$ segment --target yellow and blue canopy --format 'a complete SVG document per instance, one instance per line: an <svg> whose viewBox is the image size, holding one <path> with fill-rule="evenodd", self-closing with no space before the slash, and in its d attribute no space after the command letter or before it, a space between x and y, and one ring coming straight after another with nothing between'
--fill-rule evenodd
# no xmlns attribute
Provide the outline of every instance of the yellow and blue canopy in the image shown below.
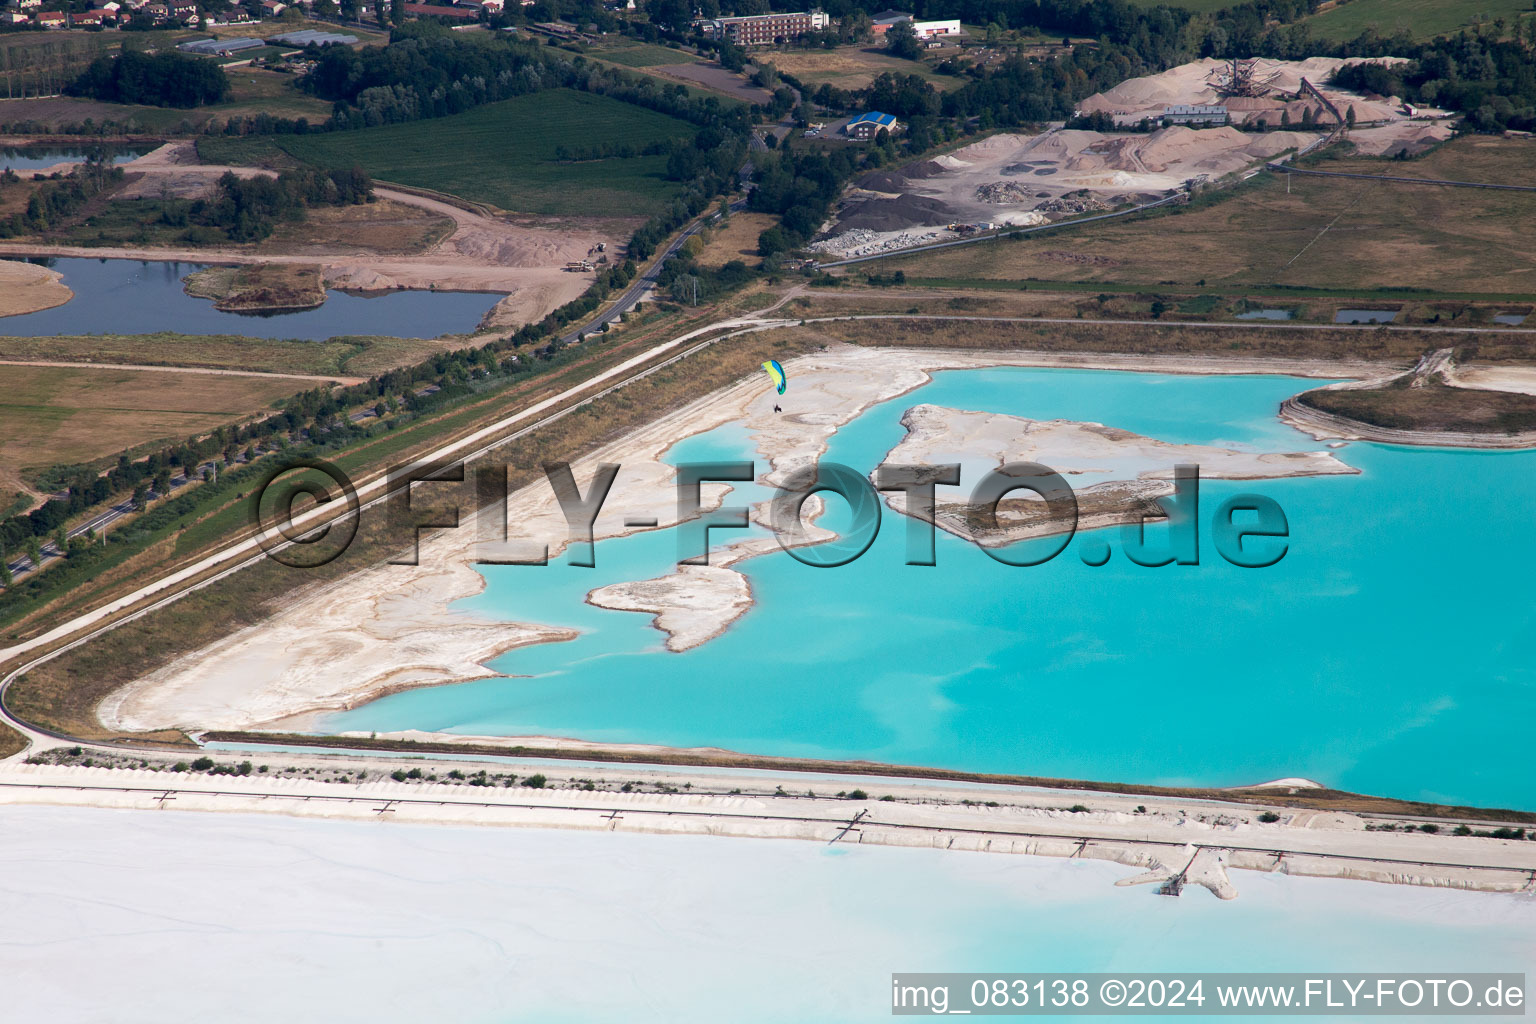
<svg viewBox="0 0 1536 1024"><path fill-rule="evenodd" d="M775 385L778 394L784 394L787 386L787 378L781 365L775 360L768 360L761 365Z"/></svg>

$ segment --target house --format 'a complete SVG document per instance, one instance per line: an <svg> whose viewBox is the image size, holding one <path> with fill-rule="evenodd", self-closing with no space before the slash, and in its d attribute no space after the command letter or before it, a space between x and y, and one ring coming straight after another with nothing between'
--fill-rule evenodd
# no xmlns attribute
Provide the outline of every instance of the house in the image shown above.
<svg viewBox="0 0 1536 1024"><path fill-rule="evenodd" d="M41 7L42 0L17 0L17 6L19 10L25 11Z"/></svg>
<svg viewBox="0 0 1536 1024"><path fill-rule="evenodd" d="M170 13L176 18L184 20L190 16L195 16L198 12L197 4L191 0L172 0L169 6Z"/></svg>
<svg viewBox="0 0 1536 1024"><path fill-rule="evenodd" d="M97 26L103 25L105 16L103 12L96 10L70 15L70 23L72 27Z"/></svg>
<svg viewBox="0 0 1536 1024"><path fill-rule="evenodd" d="M280 16L283 11L287 9L288 5L277 0L261 0L259 7L260 12L264 18L274 18Z"/></svg>
<svg viewBox="0 0 1536 1024"><path fill-rule="evenodd" d="M63 12L53 11L45 11L34 16L35 23L45 28L64 28L68 17Z"/></svg>
<svg viewBox="0 0 1536 1024"><path fill-rule="evenodd" d="M828 28L831 23L829 16L823 11L774 13L700 20L694 22L694 27L710 38L724 38L739 46L769 45Z"/></svg>
<svg viewBox="0 0 1536 1024"><path fill-rule="evenodd" d="M0 23L7 24L22 24L31 22L28 15L18 12L7 12L0 15Z"/></svg>
<svg viewBox="0 0 1536 1024"><path fill-rule="evenodd" d="M121 9L121 5L115 0L107 0L107 2L98 4L97 9L111 16L115 17Z"/></svg>
<svg viewBox="0 0 1536 1024"><path fill-rule="evenodd" d="M1161 118L1170 124L1206 126L1222 126L1228 123L1229 117L1227 107L1220 105L1180 104L1166 108Z"/></svg>
<svg viewBox="0 0 1536 1024"><path fill-rule="evenodd" d="M861 141L873 139L882 128L891 134L899 130L900 126L893 115L880 112L867 112L851 117L844 128L844 132L850 137Z"/></svg>
<svg viewBox="0 0 1536 1024"><path fill-rule="evenodd" d="M478 0L478 5L489 14L498 14L502 12L504 8L504 0Z"/></svg>

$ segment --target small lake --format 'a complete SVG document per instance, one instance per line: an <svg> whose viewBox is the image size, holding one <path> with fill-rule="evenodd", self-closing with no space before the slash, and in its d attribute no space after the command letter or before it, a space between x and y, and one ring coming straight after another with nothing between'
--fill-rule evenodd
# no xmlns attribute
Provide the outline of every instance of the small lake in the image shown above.
<svg viewBox="0 0 1536 1024"><path fill-rule="evenodd" d="M858 560L835 570L810 567L781 552L742 562L757 604L718 638L681 654L667 652L648 615L601 610L583 602L591 587L667 574L678 556L674 530L653 531L598 543L595 568L482 565L487 590L455 607L490 618L576 627L578 639L511 651L489 664L509 676L402 692L323 720L324 731L422 729L486 735L546 735L835 759L864 759L992 772L1178 785L1228 786L1298 775L1357 792L1497 807L1536 808L1536 774L1527 769L1529 723L1536 719L1536 603L1530 597L1530 567L1536 564L1536 452L1485 452L1358 443L1337 452L1362 475L1201 484L1202 516L1232 494L1256 491L1281 503L1292 531L1289 554L1270 569L1238 569L1215 556L1204 533L1201 565L1147 569L1116 553L1102 568L1083 564L1093 547L1121 544L1119 530L1083 532L1060 557L1034 568L1005 567L971 545L940 531L936 567L904 566L905 526L888 510L874 545ZM899 418L915 403L1103 423L1163 440L1280 452L1324 447L1276 418L1280 401L1320 381L1274 376L1213 377L1007 368L936 373L932 383L868 411L831 437L826 458L868 473L905 434ZM732 424L674 445L667 461L761 459L744 430ZM732 506L766 496L756 483L731 494ZM835 500L824 525L838 530L847 506Z"/></svg>
<svg viewBox="0 0 1536 1024"><path fill-rule="evenodd" d="M1292 311L1287 309L1261 309L1252 310L1236 315L1236 319L1243 320L1292 320L1294 315Z"/></svg>
<svg viewBox="0 0 1536 1024"><path fill-rule="evenodd" d="M316 309L271 315L254 315L216 311L211 301L186 295L182 279L207 265L166 261L151 262L119 259L62 258L32 260L59 270L76 297L59 307L0 319L0 336L34 337L60 335L178 333L196 335L238 335L274 339L320 340L345 335L433 338L445 334L471 332L502 296L494 293L395 291L375 297L359 297L330 289L326 303Z"/></svg>
<svg viewBox="0 0 1536 1024"><path fill-rule="evenodd" d="M1343 309L1335 313L1334 323L1385 323L1392 322L1397 315L1397 311L1393 310Z"/></svg>
<svg viewBox="0 0 1536 1024"><path fill-rule="evenodd" d="M1492 318L1495 323L1512 326L1518 326L1524 323L1528 317L1528 314L1499 314Z"/></svg>
<svg viewBox="0 0 1536 1024"><path fill-rule="evenodd" d="M47 168L60 163L86 161L97 149L84 147L43 146L0 147L0 170L8 168L19 173ZM101 151L112 164L127 163L156 149L156 144L151 144L107 147Z"/></svg>

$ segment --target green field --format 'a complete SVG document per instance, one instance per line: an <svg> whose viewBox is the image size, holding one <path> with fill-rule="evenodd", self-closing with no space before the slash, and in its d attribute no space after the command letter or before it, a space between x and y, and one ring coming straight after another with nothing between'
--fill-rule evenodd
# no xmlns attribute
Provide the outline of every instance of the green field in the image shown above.
<svg viewBox="0 0 1536 1024"><path fill-rule="evenodd" d="M587 55L632 68L642 68L698 62L698 57L689 51L646 43L626 41L623 45L595 47L588 51Z"/></svg>
<svg viewBox="0 0 1536 1024"><path fill-rule="evenodd" d="M362 130L311 135L212 140L198 150L208 161L254 163L272 157L274 147L299 160L323 166L360 165L375 179L436 190L520 213L561 216L646 216L660 210L678 186L664 178L664 155L563 162L555 160L556 147L583 148L610 143L637 145L694 134L695 127L681 120L606 97L561 88L490 104L457 115Z"/></svg>
<svg viewBox="0 0 1536 1024"><path fill-rule="evenodd" d="M1513 21L1520 13L1532 11L1531 0L1345 0L1338 5L1305 19L1314 36L1331 41L1350 40L1371 27L1384 36L1405 29L1416 38L1425 39L1454 32L1477 21L1492 21L1502 17ZM1165 5L1203 13L1210 13L1234 6L1237 0L1130 0L1136 6L1146 8Z"/></svg>
<svg viewBox="0 0 1536 1024"><path fill-rule="evenodd" d="M1390 35L1404 28L1418 39L1451 33L1476 21L1492 21L1501 17L1514 21L1520 13L1532 10L1530 0L1351 0L1349 2L1310 17L1304 22L1316 37L1335 41L1352 39L1368 28L1373 28L1382 35Z"/></svg>

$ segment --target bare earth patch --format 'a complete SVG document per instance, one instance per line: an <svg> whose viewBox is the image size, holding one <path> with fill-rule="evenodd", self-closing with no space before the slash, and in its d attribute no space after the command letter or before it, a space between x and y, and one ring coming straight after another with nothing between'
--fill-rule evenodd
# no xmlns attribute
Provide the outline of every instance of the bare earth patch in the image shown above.
<svg viewBox="0 0 1536 1024"><path fill-rule="evenodd" d="M62 305L73 298L74 292L62 283L62 275L46 267L17 261L0 260L0 317L29 313ZM4 322L0 321L0 332Z"/></svg>

